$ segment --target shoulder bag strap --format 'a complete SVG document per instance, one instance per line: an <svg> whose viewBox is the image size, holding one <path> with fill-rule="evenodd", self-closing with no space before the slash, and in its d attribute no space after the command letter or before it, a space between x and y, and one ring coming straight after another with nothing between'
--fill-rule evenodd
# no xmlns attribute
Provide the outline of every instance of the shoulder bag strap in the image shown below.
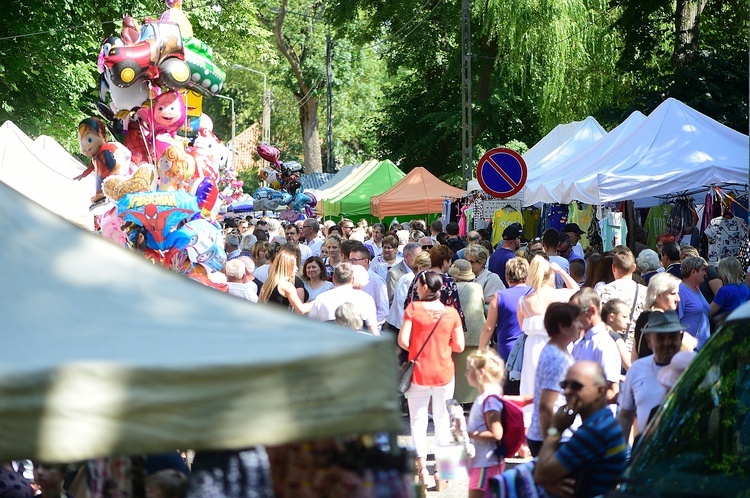
<svg viewBox="0 0 750 498"><path fill-rule="evenodd" d="M445 313L444 309L438 320L435 324L432 330L418 352L415 356L413 361L416 362L418 358L421 354L425 347L427 343L432 336Z"/></svg>
<svg viewBox="0 0 750 498"><path fill-rule="evenodd" d="M632 320L637 303L639 293L639 289L640 285L635 281L636 286L635 293L631 308L631 312L629 318L629 323L627 328L625 331L625 336L626 338L629 334L631 326L635 331L635 325Z"/></svg>

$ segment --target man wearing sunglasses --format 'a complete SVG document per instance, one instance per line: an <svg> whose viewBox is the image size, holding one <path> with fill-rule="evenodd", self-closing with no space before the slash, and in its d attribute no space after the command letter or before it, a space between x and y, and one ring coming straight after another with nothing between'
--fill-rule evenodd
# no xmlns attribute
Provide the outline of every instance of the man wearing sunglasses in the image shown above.
<svg viewBox="0 0 750 498"><path fill-rule="evenodd" d="M554 415L541 448L534 472L534 481L556 496L592 497L602 495L613 489L626 466L627 450L626 442L619 425L608 407L608 382L600 365L594 361L578 361L570 367L561 385L567 401ZM572 424L577 414L581 416L582 424L570 439L561 445L560 441L561 433Z"/></svg>

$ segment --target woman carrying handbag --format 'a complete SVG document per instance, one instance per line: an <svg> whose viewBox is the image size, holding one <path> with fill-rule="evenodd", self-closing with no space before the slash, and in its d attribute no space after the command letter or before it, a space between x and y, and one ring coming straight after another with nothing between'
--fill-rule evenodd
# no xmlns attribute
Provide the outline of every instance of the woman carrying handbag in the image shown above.
<svg viewBox="0 0 750 498"><path fill-rule="evenodd" d="M411 385L406 392L410 421L410 427L416 453L419 479L424 486L428 472L426 467L427 443L428 407L432 398L433 416L437 444L447 444L450 436L450 423L446 402L453 397L455 384L455 368L451 354L463 352L465 342L461 320L455 308L445 306L440 300L440 290L443 283L442 277L435 272L427 271L417 276L417 293L420 300L410 303L405 310L403 324L398 336L398 345L409 352L409 361L415 361ZM440 478L436 475L436 483Z"/></svg>

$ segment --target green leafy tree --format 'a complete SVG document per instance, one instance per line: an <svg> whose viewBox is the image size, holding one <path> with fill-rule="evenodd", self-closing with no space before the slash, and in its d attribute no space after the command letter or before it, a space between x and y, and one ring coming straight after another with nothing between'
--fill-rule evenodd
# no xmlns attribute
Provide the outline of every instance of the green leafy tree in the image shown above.
<svg viewBox="0 0 750 498"><path fill-rule="evenodd" d="M636 107L648 113L667 97L674 97L717 120L744 133L748 131L748 63L747 50L750 25L747 0L734 0L711 2L704 0L680 0L675 3L664 0L625 0L617 27L624 35L624 46L618 66L631 83L631 91L620 114L625 114L628 107Z"/></svg>

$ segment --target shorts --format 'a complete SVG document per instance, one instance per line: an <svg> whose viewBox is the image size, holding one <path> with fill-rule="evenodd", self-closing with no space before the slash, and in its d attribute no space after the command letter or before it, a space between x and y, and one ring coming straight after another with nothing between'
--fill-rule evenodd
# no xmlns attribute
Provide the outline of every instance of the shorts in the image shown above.
<svg viewBox="0 0 750 498"><path fill-rule="evenodd" d="M489 494L489 482L490 478L502 473L505 469L505 462L504 462L488 467L477 467L469 469L469 490L482 490Z"/></svg>

